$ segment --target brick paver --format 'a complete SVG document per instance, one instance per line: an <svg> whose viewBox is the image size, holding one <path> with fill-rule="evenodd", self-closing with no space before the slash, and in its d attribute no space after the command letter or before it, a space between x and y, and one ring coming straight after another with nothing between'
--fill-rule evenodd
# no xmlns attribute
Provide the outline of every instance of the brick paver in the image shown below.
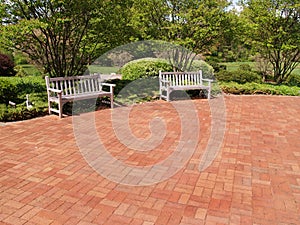
<svg viewBox="0 0 300 225"><path fill-rule="evenodd" d="M211 134L215 132L211 129L212 117L207 100L193 100L198 116L200 127L196 150L188 161L177 173L164 181L155 184L142 186L130 186L114 182L97 173L85 160L76 142L71 116L60 120L57 116L48 116L31 120L1 125L0 130L0 224L135 224L139 225L162 224L285 224L300 224L300 97L259 96L225 96L226 122L225 133L220 150L211 164L199 171L200 164ZM124 164L146 168L167 159L169 155L173 153L180 142L181 127L180 116L170 103L159 101L135 106L131 111L129 121L131 132L130 137L150 138L149 144L155 144L156 139L151 139L150 121L157 116L163 118L165 133L163 140L152 151L145 151L129 148L118 140L112 124L111 109L103 110L95 112L95 121L98 137L109 153ZM116 179L121 177L126 181L141 179L140 175L129 171L124 171ZM107 172L115 168L108 161ZM133 140L132 144L137 148L143 148ZM87 147L93 149L95 143L87 143ZM146 176L155 176L154 172ZM93 134L86 133L86 138Z"/></svg>

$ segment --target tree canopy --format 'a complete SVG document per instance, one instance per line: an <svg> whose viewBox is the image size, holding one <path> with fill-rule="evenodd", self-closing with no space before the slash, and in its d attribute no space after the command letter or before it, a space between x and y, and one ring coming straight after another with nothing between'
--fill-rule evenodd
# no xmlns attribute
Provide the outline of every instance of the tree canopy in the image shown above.
<svg viewBox="0 0 300 225"><path fill-rule="evenodd" d="M243 14L249 21L248 37L252 43L253 48L272 64L274 74L274 78L277 83L281 83L287 79L287 78L296 67L300 59L300 2L293 0L250 0L246 2Z"/></svg>

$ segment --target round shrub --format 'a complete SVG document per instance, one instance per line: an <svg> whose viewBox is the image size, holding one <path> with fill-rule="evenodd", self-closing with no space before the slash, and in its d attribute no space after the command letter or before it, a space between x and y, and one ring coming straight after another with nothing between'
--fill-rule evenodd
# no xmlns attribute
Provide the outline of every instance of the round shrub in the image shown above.
<svg viewBox="0 0 300 225"><path fill-rule="evenodd" d="M0 76L14 76L15 74L14 67L15 65L13 61L9 56L4 54L0 54Z"/></svg>
<svg viewBox="0 0 300 225"><path fill-rule="evenodd" d="M202 70L203 77L206 78L213 78L214 72L214 68L210 65L204 61L202 60L194 60L192 63L191 68L190 66L190 71L197 71Z"/></svg>
<svg viewBox="0 0 300 225"><path fill-rule="evenodd" d="M292 74L288 77L287 82L287 84L291 86L296 86L300 87L300 74Z"/></svg>
<svg viewBox="0 0 300 225"><path fill-rule="evenodd" d="M255 72L247 70L236 70L238 71L233 71L233 77L234 81L241 84L253 82L256 83L260 83L261 81L261 77Z"/></svg>
<svg viewBox="0 0 300 225"><path fill-rule="evenodd" d="M240 84L248 83L252 82L259 83L261 82L261 78L257 73L252 71L246 70L228 71L222 70L215 74L215 75L218 81L231 82L236 82Z"/></svg>
<svg viewBox="0 0 300 225"><path fill-rule="evenodd" d="M172 65L169 64L167 60L156 58L144 58L142 59L134 60L126 64L121 68L120 72L122 75L122 79L125 80L135 80L141 78L145 78L158 76L159 74L159 70L164 71L172 71L173 69Z"/></svg>

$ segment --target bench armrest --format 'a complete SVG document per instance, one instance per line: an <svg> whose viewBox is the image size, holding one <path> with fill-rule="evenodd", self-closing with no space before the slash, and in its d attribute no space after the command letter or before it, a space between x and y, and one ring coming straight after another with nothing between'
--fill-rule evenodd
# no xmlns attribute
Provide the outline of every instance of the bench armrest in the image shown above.
<svg viewBox="0 0 300 225"><path fill-rule="evenodd" d="M213 82L215 80L209 79L202 79L202 81Z"/></svg>
<svg viewBox="0 0 300 225"><path fill-rule="evenodd" d="M46 90L57 93L59 94L62 93L62 90L55 89L51 88L49 88Z"/></svg>
<svg viewBox="0 0 300 225"><path fill-rule="evenodd" d="M109 91L112 95L113 93L113 88L117 85L113 84L105 83L101 83L102 86L109 86L109 90L110 89Z"/></svg>
<svg viewBox="0 0 300 225"><path fill-rule="evenodd" d="M115 87L116 85L116 84L102 83L101 84L101 85L106 86Z"/></svg>

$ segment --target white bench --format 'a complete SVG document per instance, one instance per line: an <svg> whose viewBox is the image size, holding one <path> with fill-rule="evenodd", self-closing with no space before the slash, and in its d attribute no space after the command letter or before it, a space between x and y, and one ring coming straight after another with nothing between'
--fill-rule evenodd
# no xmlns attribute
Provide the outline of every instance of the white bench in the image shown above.
<svg viewBox="0 0 300 225"><path fill-rule="evenodd" d="M172 91L179 90L193 90L202 89L207 90L208 94L208 99L210 99L211 93L211 82L214 80L207 79L203 79L202 74L202 70L195 72L163 72L159 71L160 96L160 99L165 99L170 102L170 95Z"/></svg>
<svg viewBox="0 0 300 225"><path fill-rule="evenodd" d="M77 100L91 99L106 96L110 97L111 108L113 108L113 88L115 84L102 83L100 74L95 74L93 75L76 76L68 77L61 77L51 78L47 76L45 77L48 97L48 105L49 115L52 112L58 113L60 118L62 118L63 106L65 103ZM109 91L103 91L102 88L104 86L109 86ZM58 109L52 107L53 103L58 103Z"/></svg>

